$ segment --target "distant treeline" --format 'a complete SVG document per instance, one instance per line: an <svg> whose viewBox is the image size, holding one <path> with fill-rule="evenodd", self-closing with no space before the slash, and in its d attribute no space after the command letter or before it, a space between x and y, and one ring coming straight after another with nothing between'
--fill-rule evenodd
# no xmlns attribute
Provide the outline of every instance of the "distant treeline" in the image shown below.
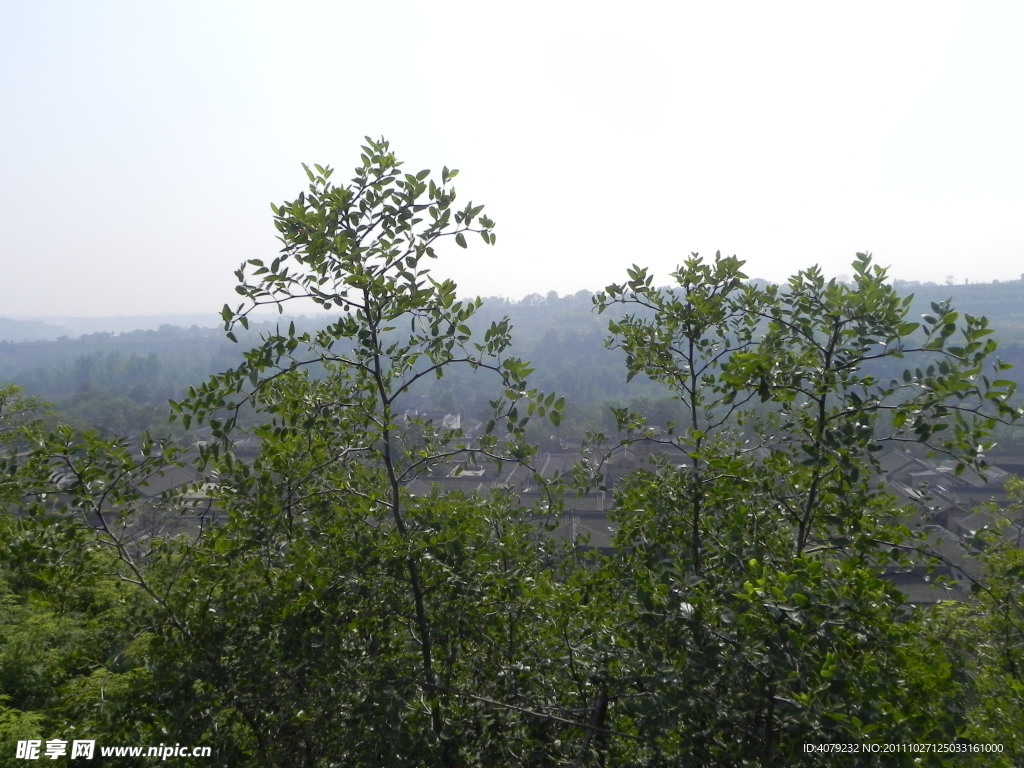
<svg viewBox="0 0 1024 768"><path fill-rule="evenodd" d="M1013 342L1024 342L1024 280L987 283L970 283L950 285L941 285L897 280L894 285L902 294L914 294L913 315L927 312L931 302L936 302L948 299L959 312L988 318L1002 344Z"/></svg>
<svg viewBox="0 0 1024 768"><path fill-rule="evenodd" d="M273 333L275 322L256 323L237 344L227 340L221 328L162 326L156 330L139 330L123 333L93 333L74 338L21 342L0 341L0 381L11 381L31 394L54 402L59 417L81 426L89 426L116 433L133 433L146 429L166 431L167 400L182 398L188 387L204 381L209 375L239 365L243 351L256 342L259 334ZM609 404L630 405L661 424L675 419L680 408L663 390L640 378L626 383L622 353L605 347L608 317L595 314L590 291L566 296L533 294L519 301L487 299L476 317L477 332L506 315L513 321L513 352L534 365L532 380L538 388L565 396L568 410L557 438L573 442L589 430L611 430L614 423L609 411ZM1024 386L1024 281L989 284L944 285L897 283L904 293L914 293L911 319L930 312L930 303L951 299L954 307L962 313L987 316L1000 344L1000 358L1017 366L996 378L1012 378ZM424 395L423 408L462 412L468 419L488 406L472 372L467 369L436 382ZM295 321L313 331L325 323L306 316Z"/></svg>
<svg viewBox="0 0 1024 768"><path fill-rule="evenodd" d="M80 426L88 426L115 433L132 433L166 426L167 400L180 397L189 385L202 381L213 372L236 364L241 358L241 349L227 340L220 330L211 328L162 326L159 330L141 330L118 334L92 333L73 339L65 337L54 341L0 342L0 380L13 382L30 394L46 399L55 405L59 417Z"/></svg>

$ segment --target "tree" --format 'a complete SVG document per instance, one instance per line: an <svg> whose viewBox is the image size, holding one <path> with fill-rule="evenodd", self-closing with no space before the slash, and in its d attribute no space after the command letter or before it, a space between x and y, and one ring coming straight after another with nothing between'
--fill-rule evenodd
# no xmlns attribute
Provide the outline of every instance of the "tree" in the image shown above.
<svg viewBox="0 0 1024 768"><path fill-rule="evenodd" d="M140 494L136 485L165 466L164 458L156 456L152 445L144 446L141 458L122 441L60 427L49 432L42 423L45 406L8 386L0 389L0 448L5 452L0 497L0 544L5 552L0 571L0 764L13 766L17 740L74 737L70 734L97 734L109 744L136 741L148 716L130 709L150 682L136 640L146 632L147 603L162 598L151 592L140 567L141 544L133 538Z"/></svg>
<svg viewBox="0 0 1024 768"><path fill-rule="evenodd" d="M183 420L209 423L216 440L203 450L204 469L216 482L212 500L223 520L196 544L169 550L161 572L171 579L203 585L191 592L167 583L177 630L161 640L168 647L166 679L180 681L175 695L192 702L181 714L181 740L221 739L223 757L257 763L435 765L509 761L518 749L543 761L550 754L549 715L529 712L533 703L551 698L544 676L525 673L553 659L542 608L555 598L552 542L542 542L532 512L502 490L484 498L409 489L458 463L517 462L528 468L533 451L522 435L529 417L544 416L557 423L562 402L528 388L529 366L507 353L511 333L507 319L495 321L477 341L468 326L481 301L459 301L453 281L433 279L428 268L442 238L464 247L472 233L493 244L493 222L473 203L455 207L454 170L444 169L438 184L427 171L406 175L385 141L368 141L351 184L335 185L331 168L307 167L309 190L273 209L283 248L271 263L251 259L237 271L243 303L222 313L230 339L255 307L303 300L340 314L323 331L299 332L293 324L266 335L237 368L214 377L173 407ZM491 377L499 389L479 432L448 428L415 414L418 388L460 366ZM259 455L250 466L236 458L233 445L238 413L249 406L261 414ZM200 694L182 689L188 680L202 680ZM552 494L547 514L555 513L558 499Z"/></svg>
<svg viewBox="0 0 1024 768"><path fill-rule="evenodd" d="M954 696L953 665L922 667L914 661L918 643L899 594L880 577L882 566L910 536L880 482L876 455L885 443L919 445L957 460L959 470L983 467L988 437L998 421L1016 421L1012 382L988 376L987 364L995 350L985 318L961 317L947 305L936 305L920 324L906 320L910 299L901 299L886 282L886 272L860 253L852 286L825 280L816 268L800 272L783 287L746 284L738 259L717 257L710 265L695 255L673 274L673 288L656 288L647 269L632 267L628 282L610 286L594 299L599 312L618 304L637 310L609 324L612 345L626 350L629 375L644 374L664 384L680 401L687 418L667 435L649 429L642 418L621 409L617 421L637 440L664 442L669 458L636 474L617 491L618 555L609 562L611 579L623 582L637 630L620 655L621 676L610 716L618 730L635 729L644 737L643 761L679 764L822 764L823 755L801 756L803 742L921 740L923 733L950 739L964 725ZM887 363L920 361L889 378Z"/></svg>
<svg viewBox="0 0 1024 768"><path fill-rule="evenodd" d="M1024 763L1024 748L1018 737L1024 727L1024 537L1021 526L1024 509L1024 481L1015 477L1006 484L1011 502L1002 511L991 504L986 509L999 522L976 533L982 572L972 584L973 599L963 604L939 604L927 617L928 627L960 665L967 723L963 734L977 744L1002 744L1003 751L996 757L1001 765L1018 766Z"/></svg>

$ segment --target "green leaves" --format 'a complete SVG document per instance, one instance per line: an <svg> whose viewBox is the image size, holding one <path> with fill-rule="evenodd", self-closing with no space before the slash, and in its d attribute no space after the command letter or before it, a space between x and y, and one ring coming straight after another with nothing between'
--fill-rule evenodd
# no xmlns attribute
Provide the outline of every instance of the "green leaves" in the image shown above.
<svg viewBox="0 0 1024 768"><path fill-rule="evenodd" d="M758 391L765 400L768 395L768 381L747 371L739 372L730 368L730 361L743 355L754 339L763 296L743 285L742 261L716 254L713 264L708 264L695 254L671 275L676 284L673 288L655 288L649 271L636 265L626 271L630 281L620 285L611 285L593 298L599 313L617 304L638 310L610 322L608 346L625 350L628 380L642 374L667 386L686 408L691 436L709 433L708 427L721 425L751 397L750 391L736 396L750 382L761 381Z"/></svg>
<svg viewBox="0 0 1024 768"><path fill-rule="evenodd" d="M418 764L496 763L505 758L509 738L538 757L561 755L520 723L517 707L536 702L541 713L558 685L535 683L520 670L550 668L540 679L556 678L564 636L552 634L543 601L550 600L554 544L539 542L530 503L546 518L560 507L549 480L530 464L537 450L525 437L531 418L561 422L565 399L530 387L531 365L507 354L512 334L508 318L493 322L480 339L473 330L480 299L459 300L455 282L433 278L427 267L442 236L467 249L469 231L494 244L493 223L479 204L456 205L455 171L404 173L385 141L368 141L350 185L335 186L322 166L306 167L309 189L273 209L283 251L271 263L250 259L238 272L244 304L221 312L229 334L257 307L310 299L324 309L341 308L341 316L318 331L302 331L295 322L264 334L237 367L211 378L172 406L179 419L207 424L214 438L200 449L202 470L217 482L212 494L222 522L199 539L181 569L195 590L181 597L189 617L184 645L191 660L175 677L207 680L214 711L242 713L247 737L274 744L272 761L286 762L285 752L317 755L314 762L377 762L380 742ZM482 388L489 378L496 390L489 413L463 412L468 422L481 418L482 435L463 430L457 414L429 415L431 383L461 368L471 371ZM518 501L511 490L446 495L434 484L442 472L471 477L510 465L532 478L534 499ZM237 426L243 417L260 443L255 458L239 457ZM266 652L256 657L247 652L256 636Z"/></svg>
<svg viewBox="0 0 1024 768"><path fill-rule="evenodd" d="M898 740L923 731L956 734L959 704L942 698L952 685L953 665L917 665L918 627L907 617L899 596L879 577L880 541L898 545L910 534L898 524L899 512L878 484L878 451L888 442L914 441L956 460L959 472L982 465L994 423L1020 418L1005 402L1013 390L1010 382L984 376L984 365L995 349L984 319L956 313L947 303L935 304L921 324L906 320L911 302L898 296L868 254L857 254L853 286L826 279L818 268L800 271L784 287L745 284L736 259L692 257L672 275L672 287L656 288L647 269L630 267L627 280L594 297L599 312L618 304L624 310L609 322L610 345L624 351L628 376L643 374L664 384L686 407L686 423L669 433L655 430L624 408L613 410L626 447L648 440L679 451L636 472L617 488L615 520L619 528L609 567L627 595L635 646L617 660L658 704L656 711L624 704L620 714L650 743L660 745L659 760L699 765L799 761L799 747L812 732L816 741ZM757 723L736 738L736 722ZM658 741L665 732L680 734L675 742Z"/></svg>

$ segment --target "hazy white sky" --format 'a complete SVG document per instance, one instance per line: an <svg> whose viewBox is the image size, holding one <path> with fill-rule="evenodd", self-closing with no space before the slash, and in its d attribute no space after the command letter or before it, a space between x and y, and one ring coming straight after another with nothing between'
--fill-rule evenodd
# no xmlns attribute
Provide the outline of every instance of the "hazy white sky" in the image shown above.
<svg viewBox="0 0 1024 768"><path fill-rule="evenodd" d="M868 249L900 279L1016 279L1024 270L1024 2L627 2L349 2L0 0L0 260L0 316L58 316L214 311L233 298L233 270L246 258L271 256L278 250L269 204L292 198L306 185L300 162L331 164L347 179L364 135L386 136L410 169L458 167L460 197L484 204L497 223L497 247L473 247L437 264L469 294L509 296L600 288L640 262L664 276L690 252L737 254L751 276L779 279L816 262L832 275L847 273L855 251Z"/></svg>

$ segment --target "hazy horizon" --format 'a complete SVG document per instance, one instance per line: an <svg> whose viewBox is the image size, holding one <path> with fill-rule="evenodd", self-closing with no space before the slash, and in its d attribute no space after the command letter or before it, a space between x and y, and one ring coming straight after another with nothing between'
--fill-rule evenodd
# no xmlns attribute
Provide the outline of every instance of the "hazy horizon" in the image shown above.
<svg viewBox="0 0 1024 768"><path fill-rule="evenodd" d="M46 314L30 315L0 314L0 320L44 322L57 324L63 321L83 321L187 318L193 320L205 317L216 325L223 324L220 314L222 306L206 311L158 311L138 313L89 314ZM1024 272L1016 277L1003 280L973 281L968 278L951 283L944 280L908 280L900 278L892 278L897 287L943 287L956 288L975 286L996 285L1024 280ZM297 311L290 311L286 303L284 312L280 313L271 306L258 308L249 315L261 321L275 319L279 317L302 317L333 316L337 314L337 310L323 310L313 306L291 305ZM458 294L461 298L480 297L484 302L498 300L519 303L533 296L545 298L554 291L560 300L573 296L581 292L594 293L601 289L580 288L563 292L548 290L538 290L516 297L489 295L469 294L460 290ZM754 275L750 280L754 282L775 282ZM847 281L851 278L849 273L832 277ZM240 302L228 301L234 308ZM665 287L671 287L670 280L665 280Z"/></svg>
<svg viewBox="0 0 1024 768"><path fill-rule="evenodd" d="M135 331L156 330L166 325L187 329L193 326L204 328L221 328L224 324L218 311L77 315L0 315L0 340L15 341L39 341L57 338L59 334L75 337L91 333L129 333ZM994 296L1005 302L1006 290L1024 291L1024 274L1015 279L978 282L967 279L957 282L892 280L898 293L928 296L927 301L949 298L961 310L988 315L987 302ZM283 320L318 319L338 316L338 309L326 311L311 305L288 303L281 314L272 306L260 307L248 315L255 325ZM586 289L562 292L543 290L512 299L498 296L480 296L485 305L496 300L518 305L534 296L547 301L553 292L559 301L570 299L581 292L594 293ZM45 332L41 325L64 333ZM472 298L469 294L460 291L460 298ZM841 275L841 280L850 281L850 275ZM993 288L1000 292L994 294L984 290ZM764 279L755 277L750 280L757 283Z"/></svg>

